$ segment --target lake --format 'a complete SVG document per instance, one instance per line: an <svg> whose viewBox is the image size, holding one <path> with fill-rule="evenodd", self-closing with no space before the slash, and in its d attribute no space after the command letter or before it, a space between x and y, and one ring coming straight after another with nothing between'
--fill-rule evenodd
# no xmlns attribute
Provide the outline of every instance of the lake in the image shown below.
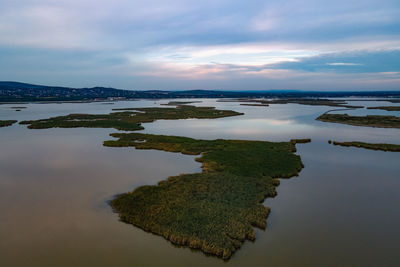
<svg viewBox="0 0 400 267"><path fill-rule="evenodd" d="M281 179L277 197L264 201L271 209L266 230L256 230L256 242L247 241L228 262L187 248L176 247L161 237L147 233L131 225L120 222L107 203L116 194L127 192L141 185L154 184L168 176L201 171L200 163L194 161L195 156L151 150L136 150L132 148L111 148L102 146L103 141L112 139L109 134L117 131L113 129L55 129L31 130L22 125L0 128L0 266L382 266L400 266L399 242L400 236L400 153L334 146L329 144L327 140L400 144L400 130L362 127L321 122L314 119L333 107L289 104L264 107L242 106L234 102L219 102L203 98L197 106L210 106L244 112L243 116L206 120L195 119L144 123L144 133L176 135L205 139L217 138L274 141L287 141L294 138L312 138L312 143L296 145L305 167L297 178ZM31 120L75 113L99 114L111 112L112 108L159 106L168 100L154 101L142 100L138 101L121 101L111 105L102 103L24 104L0 104L0 119ZM354 115L376 114L400 116L400 112L359 109L342 112ZM364 101L350 101L349 104L369 106L396 105L386 102ZM11 106L27 106L17 113Z"/></svg>

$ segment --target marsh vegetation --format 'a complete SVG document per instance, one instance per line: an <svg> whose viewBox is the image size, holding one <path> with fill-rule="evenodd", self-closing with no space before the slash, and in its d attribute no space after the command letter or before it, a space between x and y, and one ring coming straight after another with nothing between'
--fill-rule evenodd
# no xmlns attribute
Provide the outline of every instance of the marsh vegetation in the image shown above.
<svg viewBox="0 0 400 267"><path fill-rule="evenodd" d="M187 246L228 260L234 251L241 247L242 243L246 240L255 240L255 235L253 227L264 229L266 225L266 219L270 210L262 204L265 198L277 196L275 187L279 185L277 178L287 178L297 175L303 167L300 156L293 154L296 150L295 146L296 142L305 142L310 140L296 140L278 143L257 141L223 140L199 140L183 137L133 133L125 134L118 133L110 135L119 139L114 141L105 141L103 145L111 147L126 147L131 146L137 149L154 149L193 155L202 155L195 160L202 163L202 172L170 177L154 186L142 186L129 193L121 194L111 201L111 205L115 211L119 213L121 220L168 239L174 244Z"/></svg>
<svg viewBox="0 0 400 267"><path fill-rule="evenodd" d="M277 178L287 178L297 175L303 167L300 156L294 154L296 143L308 143L311 139L295 139L288 142L243 141L237 140L199 140L183 137L132 133L126 134L116 133L111 135L119 140L104 141L106 147L134 147L138 149L153 149L192 155L202 155L195 160L202 163L202 172L169 177L167 180L159 182L157 186L142 186L129 193L121 194L111 201L114 211L118 212L121 220L161 236L178 245L184 245L228 260L245 240L255 240L254 227L265 229L269 209L262 204L264 198L276 196L275 187L279 185ZM141 123L164 119L168 120L194 118L218 118L243 114L234 111L217 109L210 107L197 107L175 102L176 108L135 108L117 109L121 112L97 115L81 114L73 114L41 120L20 122L32 129L38 129L58 127L66 128L77 127L112 128L132 131L142 129Z"/></svg>
<svg viewBox="0 0 400 267"><path fill-rule="evenodd" d="M351 142L340 142L334 141L329 143L333 143L333 145L336 145L348 147L355 147L368 149L375 150L387 151L396 152L400 152L400 145L391 144L381 143L369 143L353 141Z"/></svg>
<svg viewBox="0 0 400 267"><path fill-rule="evenodd" d="M203 101L171 101L165 104L161 104L161 105L172 106L185 105L197 103L201 103Z"/></svg>
<svg viewBox="0 0 400 267"><path fill-rule="evenodd" d="M369 107L366 109L376 109L390 111L400 111L400 106L378 106L376 107Z"/></svg>
<svg viewBox="0 0 400 267"><path fill-rule="evenodd" d="M0 120L0 127L5 127L10 126L17 122L16 120Z"/></svg>
<svg viewBox="0 0 400 267"><path fill-rule="evenodd" d="M315 120L317 120L325 122L338 123L351 125L358 126L374 127L385 128L400 128L400 117L392 116L373 115L359 116L351 116L347 114L332 114L324 113Z"/></svg>
<svg viewBox="0 0 400 267"><path fill-rule="evenodd" d="M295 104L315 106L328 106L333 107L356 108L361 108L364 106L359 106L349 105L346 101L340 100L335 100L315 98L292 98L274 99L270 100L262 99L249 99L241 98L243 99L225 100L218 100L221 102L249 102L242 104L252 105L248 103L252 103L260 105L283 104L290 104L288 103Z"/></svg>
<svg viewBox="0 0 400 267"><path fill-rule="evenodd" d="M262 104L254 103L253 104L249 103L240 103L240 105L245 106L257 106L261 107L259 106L263 107L267 107L270 105L266 104Z"/></svg>

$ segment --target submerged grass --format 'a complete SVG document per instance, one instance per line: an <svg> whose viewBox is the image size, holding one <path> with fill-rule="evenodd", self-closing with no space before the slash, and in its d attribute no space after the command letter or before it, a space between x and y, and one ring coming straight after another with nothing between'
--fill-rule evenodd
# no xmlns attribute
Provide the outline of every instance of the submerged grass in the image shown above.
<svg viewBox="0 0 400 267"><path fill-rule="evenodd" d="M111 201L111 205L115 211L119 213L121 220L161 236L178 245L184 245L227 259L239 248L245 240L255 240L254 227L264 229L266 225L266 219L270 210L262 204L265 198L276 196L275 187L279 185L279 178L295 176L303 167L300 157L294 154L296 141L275 143L271 142L230 140L199 140L183 137L143 134L136 133L124 134L117 133L111 135L119 139L115 141L105 141L103 145L113 147L125 147L130 146L140 149L154 149L193 155L201 155L195 160L202 163L202 172L170 177L154 186L142 186L129 193L121 194ZM303 143L310 140L297 140Z"/></svg>

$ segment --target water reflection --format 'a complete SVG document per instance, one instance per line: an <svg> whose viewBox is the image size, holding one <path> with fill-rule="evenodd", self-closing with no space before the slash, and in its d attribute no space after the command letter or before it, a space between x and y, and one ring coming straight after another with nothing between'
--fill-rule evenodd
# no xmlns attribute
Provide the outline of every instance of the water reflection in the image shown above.
<svg viewBox="0 0 400 267"><path fill-rule="evenodd" d="M315 107L292 104L263 107L241 106L237 103L222 103L204 99L200 106L212 106L244 112L243 116L211 120L158 121L144 126L147 133L179 135L205 139L224 138L276 141L286 141L292 138L313 138L312 144L297 145L305 167L298 177L282 181L277 198L265 201L272 209L266 231L257 230L255 243L247 242L228 263L185 248L176 248L163 239L118 221L106 203L113 195L131 190L140 185L153 184L171 175L200 171L200 164L194 161L194 157L165 152L103 147L102 142L110 138L108 134L116 131L111 129L63 129L29 130L19 124L0 129L0 213L0 266L217 266L399 266L398 244L400 215L399 209L400 169L400 154L328 145L327 140L400 143L399 130L359 127L319 122L314 119L331 107ZM113 108L155 106L168 101L128 101L107 105L97 103L75 104L27 104L27 109L17 112L10 109L10 105L0 105L0 118L19 120L45 118L72 113L108 113ZM382 111L361 109L356 114L375 114ZM367 103L375 107L384 102Z"/></svg>

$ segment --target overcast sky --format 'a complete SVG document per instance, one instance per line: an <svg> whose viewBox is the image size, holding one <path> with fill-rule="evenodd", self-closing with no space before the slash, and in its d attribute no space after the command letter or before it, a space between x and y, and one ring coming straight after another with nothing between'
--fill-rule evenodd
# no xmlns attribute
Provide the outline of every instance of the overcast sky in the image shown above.
<svg viewBox="0 0 400 267"><path fill-rule="evenodd" d="M104 86L128 89L163 89L167 90L200 89L247 90L289 89L310 90L400 90L400 0L328 0L290 0L286 1L270 0L201 0L141 0L0 0L0 80L16 81L73 87Z"/></svg>

